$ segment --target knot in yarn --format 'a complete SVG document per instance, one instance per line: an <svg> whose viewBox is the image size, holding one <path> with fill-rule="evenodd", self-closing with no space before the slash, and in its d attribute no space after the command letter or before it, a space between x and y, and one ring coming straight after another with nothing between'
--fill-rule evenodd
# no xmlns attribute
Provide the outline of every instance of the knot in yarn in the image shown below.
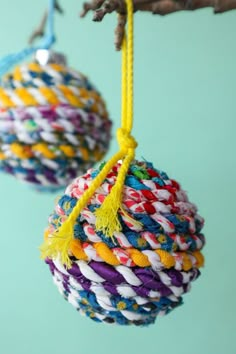
<svg viewBox="0 0 236 354"><path fill-rule="evenodd" d="M117 129L117 139L121 150L128 151L129 149L133 149L134 150L137 146L138 144L133 136L126 130L122 128L118 128L120 129Z"/></svg>

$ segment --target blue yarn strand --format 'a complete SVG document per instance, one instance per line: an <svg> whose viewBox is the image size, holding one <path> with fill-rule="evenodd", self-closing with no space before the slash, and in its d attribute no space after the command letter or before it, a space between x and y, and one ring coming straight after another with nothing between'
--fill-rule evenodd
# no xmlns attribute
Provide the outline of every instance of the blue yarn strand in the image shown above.
<svg viewBox="0 0 236 354"><path fill-rule="evenodd" d="M19 52L7 55L1 59L0 60L0 77L2 77L5 73L9 71L11 67L15 65L34 53L35 52L40 49L50 49L55 42L56 38L55 39L54 28L54 22L55 0L49 0L48 15L47 30L45 35L41 41L37 46L29 47L28 47L24 49Z"/></svg>

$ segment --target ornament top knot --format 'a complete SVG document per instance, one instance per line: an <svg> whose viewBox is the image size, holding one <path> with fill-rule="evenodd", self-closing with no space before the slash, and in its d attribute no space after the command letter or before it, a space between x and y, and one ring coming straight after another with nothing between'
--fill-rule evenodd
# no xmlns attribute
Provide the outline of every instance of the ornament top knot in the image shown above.
<svg viewBox="0 0 236 354"><path fill-rule="evenodd" d="M105 102L95 87L85 75L68 67L62 63L55 63L55 54L54 59L43 66L36 62L32 62L20 65L2 79L0 90L0 169L34 185L39 190L54 190L65 186L77 175L84 172L103 157L109 146L111 123L108 117Z"/></svg>

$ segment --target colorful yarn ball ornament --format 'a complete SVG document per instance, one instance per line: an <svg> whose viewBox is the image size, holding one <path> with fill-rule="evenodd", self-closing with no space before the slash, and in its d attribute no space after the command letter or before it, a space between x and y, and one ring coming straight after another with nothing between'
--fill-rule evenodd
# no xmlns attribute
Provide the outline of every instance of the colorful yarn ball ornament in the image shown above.
<svg viewBox="0 0 236 354"><path fill-rule="evenodd" d="M122 124L117 133L120 149L107 163L103 163L98 169L91 169L84 175L75 179L67 188L64 195L58 199L55 209L49 219L49 225L45 232L45 241L41 247L42 255L49 267L55 284L62 296L81 313L96 321L112 324L146 326L154 323L158 316L166 315L183 303L183 295L190 290L192 282L199 277L204 261L201 251L205 243L205 238L201 232L204 222L197 212L196 206L189 201L187 195L176 181L169 178L167 174L157 169L149 162L135 160L136 141L131 135L133 116L133 13L132 0L126 0L128 31L122 46Z"/></svg>
<svg viewBox="0 0 236 354"><path fill-rule="evenodd" d="M0 63L0 74L3 75L12 66L32 54L44 51L41 61L48 54L48 61L42 65L36 61L21 65L15 68L13 72L8 74L1 80L0 89L0 171L8 173L42 191L54 191L66 186L79 174L84 173L102 159L109 147L111 127L111 122L108 118L105 102L95 87L86 76L70 68L61 60L62 56L55 55L50 49L55 40L53 25L53 20L55 1L49 0L48 30L43 42L36 47L26 48L22 52L4 57Z"/></svg>
<svg viewBox="0 0 236 354"><path fill-rule="evenodd" d="M79 174L83 173L89 168L102 159L109 146L111 125L103 99L87 78L82 74L63 65L50 63L44 66L33 62L28 64L24 64L16 68L13 73L8 75L0 88L0 170L11 174L19 179L30 183L41 189L59 189L65 186Z"/></svg>

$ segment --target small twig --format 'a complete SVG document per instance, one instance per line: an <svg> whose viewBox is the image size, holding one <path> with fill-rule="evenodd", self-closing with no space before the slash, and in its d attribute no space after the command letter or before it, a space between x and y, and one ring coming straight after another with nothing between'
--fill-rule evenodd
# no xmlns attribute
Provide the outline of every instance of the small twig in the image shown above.
<svg viewBox="0 0 236 354"><path fill-rule="evenodd" d="M85 17L88 12L92 10L93 11L97 10L98 9L103 6L103 5L106 0L93 0L93 1L89 3L87 2L86 1L83 5L83 9L80 14L80 17Z"/></svg>
<svg viewBox="0 0 236 354"><path fill-rule="evenodd" d="M29 44L31 45L35 40L36 39L40 37L44 36L45 32L45 29L47 21L48 16L48 12L47 9L44 13L39 25L32 33L28 41ZM55 10L61 14L65 13L64 12L64 11L57 0L55 2Z"/></svg>
<svg viewBox="0 0 236 354"><path fill-rule="evenodd" d="M56 0L55 3L55 8L60 14L64 14L64 10L63 9L59 3L58 0Z"/></svg>
<svg viewBox="0 0 236 354"><path fill-rule="evenodd" d="M48 11L45 11L45 12L38 27L33 31L28 41L30 45L34 42L35 39L43 36L44 34L47 21L48 15Z"/></svg>
<svg viewBox="0 0 236 354"><path fill-rule="evenodd" d="M117 51L121 50L121 46L124 35L125 27L127 18L126 14L123 15L119 14L118 17L118 21L117 26L115 30L115 37L114 44L115 42L115 47Z"/></svg>
<svg viewBox="0 0 236 354"><path fill-rule="evenodd" d="M116 11L117 12L120 14L125 14L126 12L126 10L121 1L115 0L109 0L109 3L108 1L104 3L103 7L97 10L95 10L93 18L93 21L97 21L99 22L103 20L103 18L105 15Z"/></svg>

